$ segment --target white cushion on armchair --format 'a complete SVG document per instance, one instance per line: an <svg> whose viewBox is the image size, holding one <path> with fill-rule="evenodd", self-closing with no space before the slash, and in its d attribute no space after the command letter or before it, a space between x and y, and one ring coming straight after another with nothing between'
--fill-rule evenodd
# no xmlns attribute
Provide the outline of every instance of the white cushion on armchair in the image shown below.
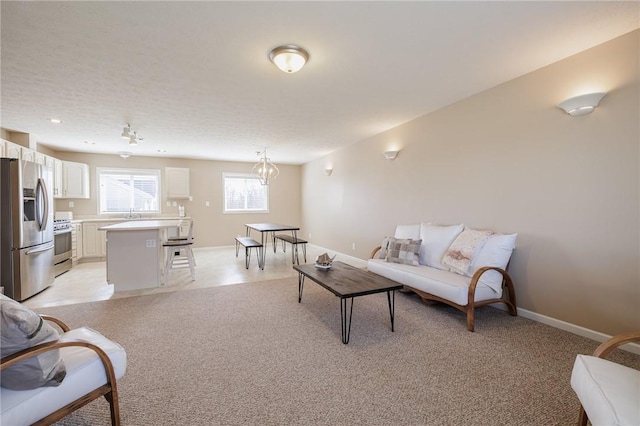
<svg viewBox="0 0 640 426"><path fill-rule="evenodd" d="M93 350L82 347L66 347L60 349L60 356L64 361L67 372L66 376L60 385L56 387L40 387L32 390L22 391L17 391L4 388L0 388L1 413L0 418L0 425L22 425L31 424L95 389L107 383L105 371L101 360ZM62 334L59 341L83 341L91 343L101 348L111 360L116 378L120 379L124 374L126 369L126 354L122 346L108 339L101 334L87 327L81 327Z"/></svg>
<svg viewBox="0 0 640 426"><path fill-rule="evenodd" d="M593 426L602 425L612 426L623 425L640 425L640 371L598 357L579 354L576 358L571 377L571 385L579 399Z"/></svg>

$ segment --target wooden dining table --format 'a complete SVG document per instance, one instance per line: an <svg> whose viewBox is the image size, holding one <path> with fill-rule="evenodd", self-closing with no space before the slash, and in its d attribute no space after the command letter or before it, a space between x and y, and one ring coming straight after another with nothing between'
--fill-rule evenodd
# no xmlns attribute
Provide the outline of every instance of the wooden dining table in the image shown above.
<svg viewBox="0 0 640 426"><path fill-rule="evenodd" d="M259 260L259 265L260 269L264 270L265 263L266 249L269 233L272 233L272 242L274 249L274 253L276 248L275 235L276 232L290 232L294 240L297 240L297 232L301 229L296 226L273 223L251 223L245 224L246 230L246 236L250 237L251 229L260 232L261 236L261 241L262 246L257 249L260 251ZM292 248L294 252L294 259L298 264L298 251L297 246L295 243Z"/></svg>

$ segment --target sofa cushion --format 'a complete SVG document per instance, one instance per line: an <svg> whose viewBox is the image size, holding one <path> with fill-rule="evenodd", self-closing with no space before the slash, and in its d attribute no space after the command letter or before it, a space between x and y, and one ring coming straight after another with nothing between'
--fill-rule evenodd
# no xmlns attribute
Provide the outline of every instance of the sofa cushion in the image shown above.
<svg viewBox="0 0 640 426"><path fill-rule="evenodd" d="M403 239L390 238L389 240L386 261L389 262L418 266L419 264L419 253L421 244L421 240Z"/></svg>
<svg viewBox="0 0 640 426"><path fill-rule="evenodd" d="M457 236L462 232L464 225L440 226L427 223L422 223L420 229L420 237L422 241L419 258L420 264L444 270L449 269L441 263L446 251Z"/></svg>
<svg viewBox="0 0 640 426"><path fill-rule="evenodd" d="M395 232L394 237L398 239L409 239L416 240L420 239L420 232L421 224L416 224L414 225L397 225Z"/></svg>
<svg viewBox="0 0 640 426"><path fill-rule="evenodd" d="M480 250L493 231L486 231L476 230L469 228L465 228L455 239L446 251L443 257L442 264L451 271L462 275L467 274L472 261Z"/></svg>
<svg viewBox="0 0 640 426"><path fill-rule="evenodd" d="M393 280L399 283L431 294L453 302L462 306L466 306L468 301L468 289L470 278L452 272L424 266L413 266L386 262L380 259L369 259L367 266L369 271ZM479 283L476 289L474 300L479 301L493 299L501 296L501 288L498 295L489 287Z"/></svg>
<svg viewBox="0 0 640 426"><path fill-rule="evenodd" d="M18 391L1 388L1 407L0 424L5 425L31 424L72 401L105 384L107 380L103 365L97 354L91 349L80 347L70 347L60 349L61 356L65 361L67 375L59 387L42 387L27 391ZM60 336L60 341L85 341L94 344L102 349L109 357L113 365L116 378L120 378L124 375L126 368L126 353L122 347L99 333L89 328L83 327L64 333Z"/></svg>
<svg viewBox="0 0 640 426"><path fill-rule="evenodd" d="M480 267L489 266L498 267L505 270L515 247L517 234L493 234L487 240L472 261L468 271L468 276L472 276ZM486 271L480 278L479 282L493 288L496 292L501 291L502 283L502 275L496 271Z"/></svg>
<svg viewBox="0 0 640 426"><path fill-rule="evenodd" d="M577 355L571 375L571 385L579 399L593 425L640 425L640 412L638 405L640 398L640 371L598 357L583 355Z"/></svg>
<svg viewBox="0 0 640 426"><path fill-rule="evenodd" d="M0 356L4 357L28 348L41 344L58 340L59 335L57 331L52 325L45 321L36 313L14 300L4 295L0 295ZM4 369L0 375L0 383L2 387L17 390L26 390L33 389L43 386L58 386L65 377L65 365L60 358L58 350L54 350L26 359L15 365Z"/></svg>

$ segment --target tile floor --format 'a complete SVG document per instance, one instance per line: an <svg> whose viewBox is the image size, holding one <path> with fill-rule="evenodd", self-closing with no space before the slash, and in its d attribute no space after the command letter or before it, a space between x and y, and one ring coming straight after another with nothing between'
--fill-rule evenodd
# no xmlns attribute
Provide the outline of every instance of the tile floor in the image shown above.
<svg viewBox="0 0 640 426"><path fill-rule="evenodd" d="M192 282L188 268L171 270L167 284L158 288L123 292L114 292L114 286L106 283L106 262L82 262L74 265L71 270L57 277L53 285L40 293L24 301L23 304L31 308L37 308L80 303L149 294L240 283L253 282L298 276L292 267L291 248L288 244L286 254L282 250L282 245L278 246L277 254L273 252L272 246L268 246L264 271L258 268L255 250L252 250L250 268L245 270L244 251L241 247L237 259L234 246L202 248L195 248L194 253L196 260L196 279ZM310 244L307 248L307 263L313 262L318 255L326 251ZM300 251L300 262L304 264L302 253Z"/></svg>

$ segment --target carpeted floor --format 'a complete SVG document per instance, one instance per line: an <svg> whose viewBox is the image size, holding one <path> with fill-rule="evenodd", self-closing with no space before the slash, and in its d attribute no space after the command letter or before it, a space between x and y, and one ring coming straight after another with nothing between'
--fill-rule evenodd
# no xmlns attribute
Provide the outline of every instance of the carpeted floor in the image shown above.
<svg viewBox="0 0 640 426"><path fill-rule="evenodd" d="M118 384L123 425L227 425L254 424L267 425L342 424L515 425L568 425L577 423L578 401L568 383L576 353L591 353L599 343L489 307L477 310L476 333L466 331L464 314L444 305L425 305L414 295L396 294L396 332L391 333L385 294L355 298L350 344L341 344L339 299L311 282L306 283L302 303L297 304L297 279L285 279L144 296L42 309L37 311L59 317L73 327L88 325L123 345L128 353L128 370ZM59 422L64 425L109 425L108 403L101 398ZM617 350L612 359L640 369L640 356Z"/></svg>

